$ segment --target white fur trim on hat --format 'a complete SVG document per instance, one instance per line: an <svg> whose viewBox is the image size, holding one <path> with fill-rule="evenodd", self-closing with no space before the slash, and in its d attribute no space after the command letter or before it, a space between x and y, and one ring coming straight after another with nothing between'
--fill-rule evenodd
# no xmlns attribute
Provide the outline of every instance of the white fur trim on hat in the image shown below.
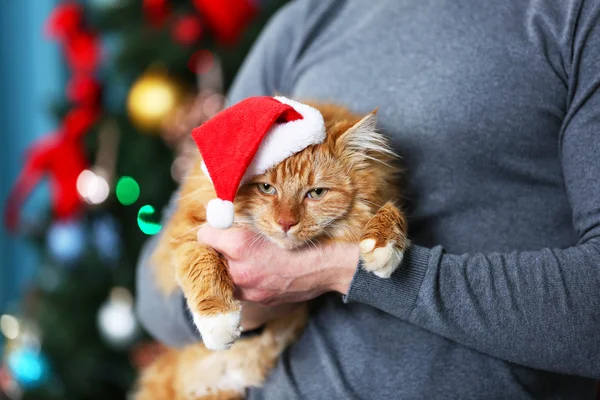
<svg viewBox="0 0 600 400"><path fill-rule="evenodd" d="M246 171L242 181L245 181L254 176L262 174L287 158L297 153L311 145L321 143L326 139L326 134L324 120L322 114L316 109L308 105L280 96L275 97L275 99L285 104L292 106L298 113L302 115L303 119L293 121L274 125L264 138L251 163Z"/></svg>
<svg viewBox="0 0 600 400"><path fill-rule="evenodd" d="M216 198L209 201L206 208L206 217L207 221L212 227L222 229L230 228L233 224L234 216L234 207L232 202Z"/></svg>
<svg viewBox="0 0 600 400"><path fill-rule="evenodd" d="M212 179L210 175L207 167L203 160L201 163L201 169L205 175L211 182L212 184Z"/></svg>

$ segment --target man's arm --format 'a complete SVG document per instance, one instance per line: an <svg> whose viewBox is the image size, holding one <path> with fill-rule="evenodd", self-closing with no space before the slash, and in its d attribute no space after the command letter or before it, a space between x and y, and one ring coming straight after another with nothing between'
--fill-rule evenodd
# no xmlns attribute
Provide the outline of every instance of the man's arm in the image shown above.
<svg viewBox="0 0 600 400"><path fill-rule="evenodd" d="M600 49L600 3L583 0L580 20L573 38L572 62L569 72L569 94L568 110L561 131L559 145L566 190L572 207L573 223L579 235L579 242L571 248L507 253L454 255L445 253L441 247L430 249L415 246L408 252L406 260L389 280L380 279L359 269L354 277L346 301L366 303L435 333L495 357L535 368L596 378L600 377L600 246Z"/></svg>

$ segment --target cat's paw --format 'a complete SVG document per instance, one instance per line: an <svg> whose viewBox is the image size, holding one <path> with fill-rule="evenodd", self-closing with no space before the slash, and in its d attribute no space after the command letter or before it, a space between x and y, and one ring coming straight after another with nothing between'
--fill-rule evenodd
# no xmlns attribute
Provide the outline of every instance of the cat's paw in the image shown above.
<svg viewBox="0 0 600 400"><path fill-rule="evenodd" d="M209 315L192 312L194 322L200 333L204 344L209 350L225 350L231 347L235 341L239 338L241 331L240 323L241 319L241 309L228 312Z"/></svg>
<svg viewBox="0 0 600 400"><path fill-rule="evenodd" d="M391 242L382 247L377 247L376 239L368 238L361 241L359 246L360 250L360 256L362 261L362 265L365 270L372 272L379 277L384 278L389 278L395 270L400 264L404 256L404 252L396 247L395 243Z"/></svg>
<svg viewBox="0 0 600 400"><path fill-rule="evenodd" d="M405 223L403 215L400 212L393 204L389 202L385 204L367 224L364 230L359 246L360 256L363 268L382 278L389 278L400 264L404 256L404 251L408 244L405 233Z"/></svg>

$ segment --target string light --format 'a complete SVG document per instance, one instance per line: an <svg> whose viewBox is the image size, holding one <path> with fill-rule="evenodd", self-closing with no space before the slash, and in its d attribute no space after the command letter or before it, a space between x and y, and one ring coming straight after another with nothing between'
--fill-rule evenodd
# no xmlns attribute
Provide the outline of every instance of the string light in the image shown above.
<svg viewBox="0 0 600 400"><path fill-rule="evenodd" d="M124 205L130 205L134 203L138 200L140 193L140 189L139 185L135 179L129 176L123 176L118 180L116 187L116 195L119 202Z"/></svg>
<svg viewBox="0 0 600 400"><path fill-rule="evenodd" d="M139 332L139 328L133 307L133 296L126 288L120 287L116 287L111 290L109 298L101 307L97 316L97 320L102 337L112 346L116 348L124 348L131 344L136 338Z"/></svg>
<svg viewBox="0 0 600 400"><path fill-rule="evenodd" d="M110 191L109 185L106 179L100 174L90 170L84 170L79 175L76 184L77 190L80 195L87 203L95 205L100 204L107 199Z"/></svg>
<svg viewBox="0 0 600 400"><path fill-rule="evenodd" d="M20 348L10 353L8 357L8 366L11 374L20 385L28 389L33 389L37 387L45 381L48 375L49 369L47 360L41 352L28 348Z"/></svg>
<svg viewBox="0 0 600 400"><path fill-rule="evenodd" d="M145 205L139 209L137 221L140 229L143 233L149 235L154 235L158 233L161 229L161 224L155 221L155 210L153 206L149 205Z"/></svg>
<svg viewBox="0 0 600 400"><path fill-rule="evenodd" d="M49 252L53 259L65 266L74 266L84 252L86 247L85 234L85 229L81 221L73 220L69 221L56 221L49 229L46 236L47 244Z"/></svg>
<svg viewBox="0 0 600 400"><path fill-rule="evenodd" d="M20 326L19 321L15 317L11 315L5 314L0 317L0 330L5 337L10 340L14 340L18 337L20 330Z"/></svg>

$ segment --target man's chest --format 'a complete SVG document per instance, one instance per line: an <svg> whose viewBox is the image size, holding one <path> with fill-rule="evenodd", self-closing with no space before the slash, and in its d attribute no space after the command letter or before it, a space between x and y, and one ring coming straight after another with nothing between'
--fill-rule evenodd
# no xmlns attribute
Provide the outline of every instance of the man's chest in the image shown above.
<svg viewBox="0 0 600 400"><path fill-rule="evenodd" d="M380 107L380 124L392 137L399 148L415 147L432 151L453 148L461 159L477 157L480 149L515 154L547 156L547 152L556 152L556 142L544 148L549 136L557 137L566 107L567 90L563 71L559 71L560 49L541 32L532 35L531 27L526 20L529 10L525 7L515 10L505 7L480 6L471 12L463 9L469 3L432 0L419 3L397 2L397 7L376 7L351 26L334 23L306 48L289 74L290 91L297 98L335 100L361 113Z"/></svg>
<svg viewBox="0 0 600 400"><path fill-rule="evenodd" d="M339 102L358 112L365 113L379 107L379 127L390 136L407 172L405 193L414 205L412 212L413 226L424 231L448 232L443 242L447 244L455 233L450 227L458 221L481 222L484 226L489 216L500 216L508 232L524 214L536 214L530 207L513 207L517 197L528 203L531 196L546 195L557 199L554 215L563 215L566 203L559 153L558 137L566 109L567 89L564 73L558 63L560 49L541 33L533 34L530 26L519 18L526 18L527 9L509 10L494 16L492 11L479 10L481 14L433 11L421 8L447 2L441 0L430 0L411 10L375 10L354 27L333 26L314 41L299 58L290 74L288 90L295 98ZM432 226L433 221L444 226Z"/></svg>

